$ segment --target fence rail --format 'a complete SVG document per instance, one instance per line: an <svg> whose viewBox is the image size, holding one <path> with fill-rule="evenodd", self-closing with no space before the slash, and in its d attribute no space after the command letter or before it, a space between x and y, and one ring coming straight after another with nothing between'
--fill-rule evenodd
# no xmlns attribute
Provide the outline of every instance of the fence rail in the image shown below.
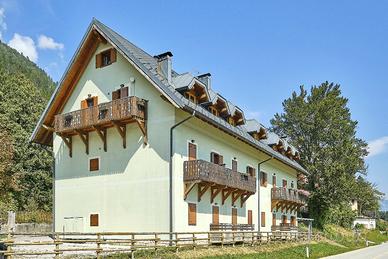
<svg viewBox="0 0 388 259"><path fill-rule="evenodd" d="M122 232L84 233L50 233L42 234L20 233L16 234L10 233L6 234L6 238L0 240L0 245L3 244L4 250L0 250L0 254L9 257L27 255L35 256L39 255L54 256L56 257L74 254L94 255L98 258L109 253L129 253L133 258L136 251L143 250L148 250L157 254L159 249L170 248L177 250L183 247L190 247L195 250L198 247L205 247L233 245L248 245L252 246L270 242L303 241L308 239L308 232L284 232L280 231L272 232L244 231L211 231L209 232L175 232L171 233L167 232ZM45 240L39 239L33 242L34 237L45 237ZM28 241L22 240L24 235L29 236ZM319 235L315 234L312 238L319 239Z"/></svg>

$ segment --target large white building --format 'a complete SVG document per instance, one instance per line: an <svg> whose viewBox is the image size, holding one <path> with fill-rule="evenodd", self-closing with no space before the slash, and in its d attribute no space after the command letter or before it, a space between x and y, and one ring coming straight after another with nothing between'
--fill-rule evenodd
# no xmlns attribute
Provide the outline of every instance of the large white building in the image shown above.
<svg viewBox="0 0 388 259"><path fill-rule="evenodd" d="M212 90L210 74L195 76L188 73L178 74L172 67L172 54L168 52L155 56L149 55L94 18L31 137L35 143L52 146L55 158L54 215L55 231L89 232L114 231L201 231L231 229L252 229L264 231L276 230L282 227L289 229L297 225L297 210L305 204L304 196L297 191L297 178L299 174L307 174L306 170L298 164L299 153L283 139L270 132L255 120L246 120L243 110Z"/></svg>

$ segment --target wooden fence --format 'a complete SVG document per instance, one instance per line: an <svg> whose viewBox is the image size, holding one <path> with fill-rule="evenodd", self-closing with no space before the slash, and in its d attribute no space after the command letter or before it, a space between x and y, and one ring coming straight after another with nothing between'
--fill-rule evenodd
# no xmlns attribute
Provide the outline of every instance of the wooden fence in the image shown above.
<svg viewBox="0 0 388 259"><path fill-rule="evenodd" d="M273 232L241 231L212 231L210 232L179 232L169 233L165 232L155 233L110 232L96 233L50 233L42 234L20 233L16 234L12 233L8 233L0 242L4 249L0 250L0 257L12 258L14 256L41 256L45 255L57 258L68 255L93 255L99 258L104 255L114 253L129 253L133 259L136 251L147 250L157 254L159 249L172 249L176 251L183 247L187 247L194 249L201 247L219 247L240 245L256 246L264 243L279 242L308 241L308 232L283 232L279 231ZM313 233L312 238L319 239L319 235ZM22 238L28 236L27 241ZM31 241L36 237L37 241Z"/></svg>

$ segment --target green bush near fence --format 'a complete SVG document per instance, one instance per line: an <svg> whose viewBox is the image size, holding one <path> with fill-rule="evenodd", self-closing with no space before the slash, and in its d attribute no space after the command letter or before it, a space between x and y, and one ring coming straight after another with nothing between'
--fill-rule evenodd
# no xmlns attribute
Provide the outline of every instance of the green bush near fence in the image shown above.
<svg viewBox="0 0 388 259"><path fill-rule="evenodd" d="M40 210L37 210L33 211L26 211L16 212L16 223L52 223L52 213L50 212Z"/></svg>

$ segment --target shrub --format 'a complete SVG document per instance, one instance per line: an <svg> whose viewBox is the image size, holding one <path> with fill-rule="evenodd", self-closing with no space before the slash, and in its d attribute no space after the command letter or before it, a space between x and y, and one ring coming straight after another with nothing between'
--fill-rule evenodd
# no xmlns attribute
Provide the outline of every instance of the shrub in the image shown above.
<svg viewBox="0 0 388 259"><path fill-rule="evenodd" d="M50 212L40 210L37 210L33 211L21 211L16 213L16 223L52 223L52 213Z"/></svg>

